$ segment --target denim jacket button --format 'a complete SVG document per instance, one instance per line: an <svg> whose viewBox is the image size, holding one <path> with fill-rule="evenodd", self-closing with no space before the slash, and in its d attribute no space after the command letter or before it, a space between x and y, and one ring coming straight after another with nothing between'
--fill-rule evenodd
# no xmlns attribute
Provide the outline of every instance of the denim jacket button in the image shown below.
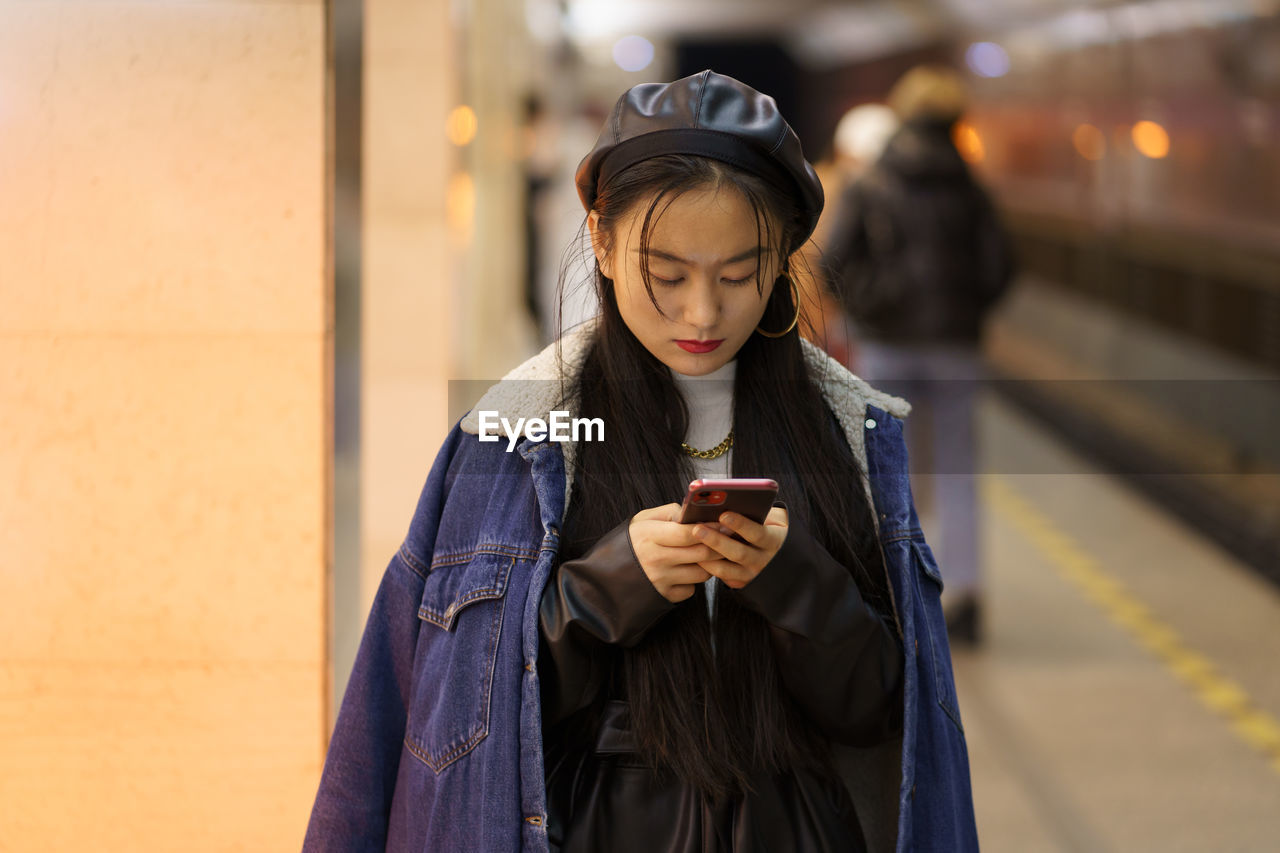
<svg viewBox="0 0 1280 853"><path fill-rule="evenodd" d="M865 422L865 427L868 429L876 429L877 423L873 418L868 418Z"/></svg>

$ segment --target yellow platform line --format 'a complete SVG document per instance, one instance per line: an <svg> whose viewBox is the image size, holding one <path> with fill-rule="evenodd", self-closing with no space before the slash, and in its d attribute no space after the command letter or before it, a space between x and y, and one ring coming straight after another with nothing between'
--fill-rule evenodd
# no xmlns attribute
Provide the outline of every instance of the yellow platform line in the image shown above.
<svg viewBox="0 0 1280 853"><path fill-rule="evenodd" d="M1186 646L1173 628L1160 620L1116 579L1107 574L1091 556L1018 493L1002 477L984 477L983 496L998 513L1002 514L1042 552L1059 575L1073 585L1166 666L1173 675L1186 685L1204 706L1227 722L1231 731L1246 744L1263 755L1275 772L1280 773L1280 721L1257 706L1239 685L1219 672L1209 659Z"/></svg>

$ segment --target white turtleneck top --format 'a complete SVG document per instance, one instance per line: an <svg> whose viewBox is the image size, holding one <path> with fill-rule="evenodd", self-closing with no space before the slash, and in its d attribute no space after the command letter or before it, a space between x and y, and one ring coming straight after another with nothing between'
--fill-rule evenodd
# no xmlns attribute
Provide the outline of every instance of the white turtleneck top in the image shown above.
<svg viewBox="0 0 1280 853"><path fill-rule="evenodd" d="M701 376L688 376L672 371L672 378L687 404L690 416L685 443L698 450L710 450L722 442L732 427L734 381L736 374L736 360L732 360L712 373ZM710 460L691 458L697 478L727 478L732 476L732 448L719 457ZM714 606L715 577L704 582L709 616Z"/></svg>

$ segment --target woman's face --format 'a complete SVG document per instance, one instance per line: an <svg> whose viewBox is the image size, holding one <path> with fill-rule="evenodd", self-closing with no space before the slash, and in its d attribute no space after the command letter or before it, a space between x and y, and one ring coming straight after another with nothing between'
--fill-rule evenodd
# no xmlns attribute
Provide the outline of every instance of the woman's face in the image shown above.
<svg viewBox="0 0 1280 853"><path fill-rule="evenodd" d="M641 263L641 228L649 202L641 202L617 221L614 232L607 241L594 211L589 218L594 250L603 274L614 281L617 303L624 322L646 349L673 371L690 376L707 375L731 361L761 319L780 267L775 249L760 246L761 234L752 207L734 187L723 187L688 191L667 205L667 199L660 202L650 227L648 261L656 309L646 288ZM757 290L758 276L765 283L762 293Z"/></svg>

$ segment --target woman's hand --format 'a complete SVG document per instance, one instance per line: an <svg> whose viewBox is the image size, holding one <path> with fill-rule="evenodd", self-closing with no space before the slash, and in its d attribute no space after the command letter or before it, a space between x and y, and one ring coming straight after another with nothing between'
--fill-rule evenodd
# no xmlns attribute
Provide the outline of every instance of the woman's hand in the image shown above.
<svg viewBox="0 0 1280 853"><path fill-rule="evenodd" d="M640 511L631 520L628 531L633 550L644 572L657 591L670 602L679 603L692 596L697 585L709 579L711 574L698 563L717 560L720 555L706 544L701 544L694 538L693 525L678 523L680 505L672 503Z"/></svg>
<svg viewBox="0 0 1280 853"><path fill-rule="evenodd" d="M696 524L692 526L693 541L705 543L717 553L711 560L698 562L701 567L733 589L741 589L753 580L779 551L787 536L788 524L787 511L781 507L773 507L761 525L737 513L727 512L720 516L719 525ZM731 537L734 532L747 541L741 542Z"/></svg>

